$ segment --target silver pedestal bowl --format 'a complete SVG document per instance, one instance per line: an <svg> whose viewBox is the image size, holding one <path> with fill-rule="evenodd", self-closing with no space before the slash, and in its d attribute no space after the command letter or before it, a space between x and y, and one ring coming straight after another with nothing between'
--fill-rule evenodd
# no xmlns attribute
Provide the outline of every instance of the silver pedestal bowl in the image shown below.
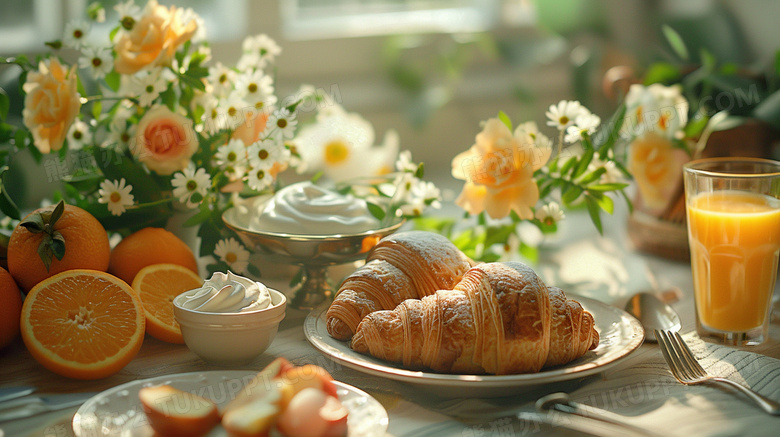
<svg viewBox="0 0 780 437"><path fill-rule="evenodd" d="M315 308L325 301L333 299L335 290L328 280L327 267L357 261L366 258L368 251L376 245L380 239L397 231L405 222L402 218L389 225L378 229L352 234L324 235L309 235L286 233L265 232L250 229L246 212L240 213L234 206L223 213L222 219L226 226L235 232L246 246L255 252L275 262L300 265L302 281L292 290L292 297L288 305L294 308L307 310Z"/></svg>

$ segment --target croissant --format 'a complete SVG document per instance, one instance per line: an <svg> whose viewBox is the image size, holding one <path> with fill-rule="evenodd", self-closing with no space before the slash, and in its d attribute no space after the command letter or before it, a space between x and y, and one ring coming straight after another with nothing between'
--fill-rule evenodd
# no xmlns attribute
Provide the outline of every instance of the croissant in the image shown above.
<svg viewBox="0 0 780 437"><path fill-rule="evenodd" d="M366 315L359 325L350 345L355 351L400 364L411 369L428 369L443 373L482 374L509 374L537 372L544 367L564 364L581 356L598 345L599 338L592 315L583 309L577 301L567 299L562 289L546 286L531 268L519 262L481 264L471 268L451 290L437 290L434 294L418 299L405 300L393 310L376 311Z"/></svg>
<svg viewBox="0 0 780 437"><path fill-rule="evenodd" d="M329 335L340 340L348 340L354 333L360 321L368 314L375 311L393 309L406 299L418 299L431 294L440 289L451 289L471 266L470 260L445 237L437 234L420 231L409 231L394 234L384 238L372 249L367 258L367 263L344 280L326 315L326 325Z"/></svg>

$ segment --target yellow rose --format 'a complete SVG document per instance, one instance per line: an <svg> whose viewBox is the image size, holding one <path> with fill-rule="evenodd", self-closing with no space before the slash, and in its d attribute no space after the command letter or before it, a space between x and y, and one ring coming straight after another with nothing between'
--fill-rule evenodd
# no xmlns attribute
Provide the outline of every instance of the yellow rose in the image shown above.
<svg viewBox="0 0 780 437"><path fill-rule="evenodd" d="M76 65L67 70L55 57L39 63L39 72L31 71L28 76L23 88L26 93L25 104L23 111L23 122L32 133L35 146L43 153L48 153L60 150L70 127L80 111L80 95L77 90Z"/></svg>
<svg viewBox="0 0 780 437"><path fill-rule="evenodd" d="M478 214L484 211L492 218L497 219L507 216L512 209L522 218L527 219L533 218L532 208L540 198L538 188L532 174L544 165L551 155L550 141L537 131L535 124L519 125L513 134L499 119L490 119L485 124L483 131L477 135L475 144L468 150L456 156L452 162L452 177L467 181L455 202L471 214Z"/></svg>
<svg viewBox="0 0 780 437"><path fill-rule="evenodd" d="M166 106L162 105L151 108L143 116L138 125L135 142L131 147L132 154L150 169L161 175L168 175L186 168L193 154L197 151L198 143L195 133L192 128L192 122L185 117L171 112Z"/></svg>
<svg viewBox="0 0 780 437"><path fill-rule="evenodd" d="M116 56L114 68L117 72L123 74L133 74L147 67L164 66L170 64L178 47L190 39L197 30L197 24L194 19L185 24L181 20L182 12L174 6L167 8L158 4L156 0L150 0L144 11L144 15L136 22L131 30L120 35L115 45Z"/></svg>
<svg viewBox="0 0 780 437"><path fill-rule="evenodd" d="M674 148L670 140L655 133L648 133L632 142L629 149L628 169L634 178L640 195L642 208L647 212L653 214L659 214L666 208L677 190L682 182L682 165L689 160L688 155L682 150Z"/></svg>

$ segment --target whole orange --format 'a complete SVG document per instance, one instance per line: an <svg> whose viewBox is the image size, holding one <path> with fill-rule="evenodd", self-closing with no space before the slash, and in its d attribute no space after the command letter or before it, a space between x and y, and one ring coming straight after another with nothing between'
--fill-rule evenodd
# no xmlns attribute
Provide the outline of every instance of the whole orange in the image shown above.
<svg viewBox="0 0 780 437"><path fill-rule="evenodd" d="M184 242L171 232L161 228L153 228L149 227L140 230L124 238L113 250L110 257L109 272L131 285L137 273L146 266L157 264L176 264L189 269L195 273L199 273L196 259L192 251Z"/></svg>
<svg viewBox="0 0 780 437"><path fill-rule="evenodd" d="M20 327L20 318L22 306L22 300L20 290L11 276L6 270L0 267L0 350L8 345L19 335Z"/></svg>
<svg viewBox="0 0 780 437"><path fill-rule="evenodd" d="M8 270L22 290L28 291L41 281L63 271L81 268L102 271L106 271L109 265L110 251L109 239L104 228L96 218L86 211L76 206L65 204L61 217L51 226L51 230L58 232L64 239L65 252L61 260L53 256L48 270L39 253L39 247L46 236L46 232L35 233L20 224L12 232L8 247ZM37 209L23 219L22 224L36 214L41 215L51 214L55 209L55 205Z"/></svg>

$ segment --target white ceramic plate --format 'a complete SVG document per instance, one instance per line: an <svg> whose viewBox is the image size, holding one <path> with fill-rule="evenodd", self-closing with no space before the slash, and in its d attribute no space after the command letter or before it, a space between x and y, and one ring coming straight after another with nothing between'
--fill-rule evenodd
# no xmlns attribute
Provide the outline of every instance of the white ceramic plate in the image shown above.
<svg viewBox="0 0 780 437"><path fill-rule="evenodd" d="M153 436L154 432L149 425L139 399L138 392L142 387L165 384L213 400L221 407L231 401L255 372L249 371L208 371L168 375L129 382L104 391L86 401L79 409L73 419L73 429L76 437L109 436ZM349 436L384 436L388 425L387 412L378 401L366 393L352 386L340 382L336 382L339 401L349 410L348 423ZM209 433L207 437L226 436L226 430L218 425Z"/></svg>
<svg viewBox="0 0 780 437"><path fill-rule="evenodd" d="M348 343L336 340L327 333L326 324L326 307L317 308L307 316L304 325L305 334L310 343L326 355L348 367L377 376L428 387L435 386L440 393L459 397L492 397L509 395L517 393L519 389L594 375L603 371L616 364L640 346L643 341L644 331L639 321L624 311L601 302L580 296L574 297L584 308L593 315L600 340L598 347L588 352L584 356L565 365L547 369L531 374L501 375L460 375L406 370L396 364L358 353L350 349Z"/></svg>

